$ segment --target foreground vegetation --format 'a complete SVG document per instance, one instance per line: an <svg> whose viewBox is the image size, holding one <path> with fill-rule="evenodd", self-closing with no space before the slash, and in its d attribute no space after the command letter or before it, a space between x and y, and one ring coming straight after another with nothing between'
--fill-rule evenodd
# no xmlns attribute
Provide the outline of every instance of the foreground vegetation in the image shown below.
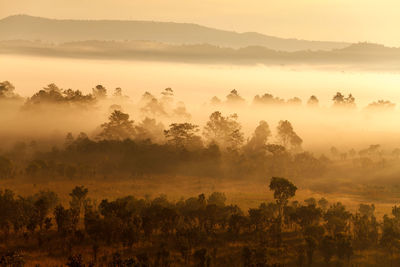
<svg viewBox="0 0 400 267"><path fill-rule="evenodd" d="M112 200L104 199L98 203L90 198L89 190L82 186L75 187L70 194L69 205L61 205L56 193L49 191L42 191L30 196L15 196L11 190L3 190L0 195L1 265L6 266L19 266L39 264L43 266L64 264L68 266L189 266L326 266L332 264L336 266L394 266L400 263L398 245L400 238L400 208L394 205L391 215L385 215L382 220L375 217L375 205L360 204L357 212L351 214L341 202L330 203L324 198L319 199L309 198L302 201L292 200L298 188L286 178L273 177L269 183L275 202L262 203L259 207L243 211L237 205L227 204L224 193L215 192L207 196L203 194L174 202L163 196L152 199L144 199L128 196Z"/></svg>

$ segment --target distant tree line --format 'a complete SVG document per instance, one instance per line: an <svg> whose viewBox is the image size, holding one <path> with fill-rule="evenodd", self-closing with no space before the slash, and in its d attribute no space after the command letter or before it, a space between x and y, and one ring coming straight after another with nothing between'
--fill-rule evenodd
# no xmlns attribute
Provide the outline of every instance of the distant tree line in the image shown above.
<svg viewBox="0 0 400 267"><path fill-rule="evenodd" d="M53 83L48 85L31 96L25 99L15 93L15 87L8 81L4 81L0 83L0 100L25 100L24 108L32 108L47 104L65 104L83 106L92 105L98 101L106 99L110 97L115 100L119 100L128 99L129 97L125 95L120 87L115 88L113 93L109 94L108 90L102 85L96 85L90 94L85 94L78 90L60 88ZM140 102L142 105L141 110L145 115L152 116L164 116L169 115L180 116L189 120L190 116L182 102L179 102L176 107L171 107L174 91L170 88L166 88L161 94L161 98L158 98L148 92L144 93ZM275 96L269 93L261 95L256 95L253 99L252 104L258 106L302 106L302 100L298 97L294 97L286 100ZM239 93L236 89L232 89L224 101L215 96L211 98L210 103L213 106L219 106L224 104L231 105L242 105L247 102ZM351 93L346 97L342 92L338 92L332 97L333 107L338 108L348 108L352 109L356 108L356 99ZM381 99L370 103L363 109L367 111L389 111L395 109L396 104L388 100ZM319 107L319 101L318 96L313 95L308 98L306 105L309 107Z"/></svg>

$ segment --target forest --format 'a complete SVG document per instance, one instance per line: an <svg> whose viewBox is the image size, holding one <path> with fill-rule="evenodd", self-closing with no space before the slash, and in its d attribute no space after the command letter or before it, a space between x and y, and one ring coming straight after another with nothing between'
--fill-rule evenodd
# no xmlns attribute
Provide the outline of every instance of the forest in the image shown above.
<svg viewBox="0 0 400 267"><path fill-rule="evenodd" d="M90 196L89 190L83 186L76 186L69 195L70 201L67 207L60 204L56 193L49 191L41 191L33 195L24 197L17 196L10 190L1 191L0 199L2 242L10 250L0 258L1 266L24 266L25 261L30 259L23 256L25 251L40 251L49 257L47 264L55 263L57 259L70 255L65 261L66 266L275 266L350 266L359 265L368 260L368 264L382 264L379 266L396 266L399 262L398 251L400 216L399 207L394 206L390 215L385 215L382 220L375 217L375 205L360 204L355 213L350 213L341 202L331 203L324 198L319 199L309 198L302 201L293 201L297 188L293 183L284 178L272 177L269 182L269 188L275 201L263 203L258 207L244 211L236 205L226 203L225 193L215 192L207 196L203 194L174 202L168 201L165 195L152 199L139 199L132 195L113 200L103 199L98 205Z"/></svg>
<svg viewBox="0 0 400 267"><path fill-rule="evenodd" d="M173 89L167 87L158 97L146 91L137 104L132 104L120 87L111 92L99 84L86 94L76 89L63 89L52 83L27 98L18 95L11 82L0 82L0 100L2 104L2 142L0 154L0 266L273 266L396 266L400 264L400 207L395 205L400 190L395 178L398 172L400 149L394 146L388 149L379 144L369 144L359 148L340 149L332 145L312 152L303 148L304 139L291 121L284 119L278 120L275 127L265 120L258 121L252 131L246 132L239 120L241 107L248 104L237 90L231 90L224 100L212 96L207 109L214 110L205 116L205 121L195 122L199 115L193 115L182 101L175 102ZM386 114L395 113L395 103L387 100L376 100L361 109L357 108L355 96L334 93L329 109L339 113ZM318 97L313 95L303 104L299 97L285 99L266 93L254 97L250 105L254 108L279 107L294 109L304 108L313 113L323 112ZM120 188L107 191L101 185L114 188L120 182ZM68 116L72 116L76 124L70 124ZM55 124L60 131L51 132ZM28 130L36 128L36 136ZM250 190L249 186L257 187L256 192ZM232 188L241 192L233 195ZM169 183L170 187L157 186Z"/></svg>

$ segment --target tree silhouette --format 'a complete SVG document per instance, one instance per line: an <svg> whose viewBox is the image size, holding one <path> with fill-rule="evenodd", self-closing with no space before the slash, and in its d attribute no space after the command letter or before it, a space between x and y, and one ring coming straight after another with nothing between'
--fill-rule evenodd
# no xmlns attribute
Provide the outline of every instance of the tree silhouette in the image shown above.
<svg viewBox="0 0 400 267"><path fill-rule="evenodd" d="M199 131L198 126L193 124L187 123L172 123L169 129L164 131L165 136L169 143L177 147L181 148L185 148L202 147L201 137L195 134Z"/></svg>
<svg viewBox="0 0 400 267"><path fill-rule="evenodd" d="M129 120L129 115L118 110L115 110L109 117L109 122L105 123L101 125L102 130L98 137L99 139L116 140L122 140L126 139L133 138L135 134L135 129L133 124L133 120Z"/></svg>
<svg viewBox="0 0 400 267"><path fill-rule="evenodd" d="M251 139L247 142L247 147L253 150L259 149L261 148L265 148L266 145L269 137L271 136L271 132L268 123L262 120L256 128Z"/></svg>
<svg viewBox="0 0 400 267"><path fill-rule="evenodd" d="M347 98L342 94L339 92L337 92L336 95L334 95L333 99L332 99L334 103L334 107L355 108L353 107L357 106L355 104L355 98L350 93Z"/></svg>
<svg viewBox="0 0 400 267"><path fill-rule="evenodd" d="M287 179L278 177L272 177L271 181L269 186L270 190L274 191L274 198L279 208L278 219L276 225L276 242L278 248L281 244L281 230L283 219L283 212L288 202L288 199L294 196L297 189L297 187Z"/></svg>
<svg viewBox="0 0 400 267"><path fill-rule="evenodd" d="M13 99L18 98L18 95L13 91L15 91L15 87L8 81L2 81L4 82L0 82L0 99Z"/></svg>
<svg viewBox="0 0 400 267"><path fill-rule="evenodd" d="M319 101L317 97L314 95L310 96L310 97L307 102L307 105L310 107L315 107L319 105Z"/></svg>
<svg viewBox="0 0 400 267"><path fill-rule="evenodd" d="M92 89L93 96L97 99L103 99L107 97L107 89L102 85L97 85L96 87Z"/></svg>
<svg viewBox="0 0 400 267"><path fill-rule="evenodd" d="M239 92L235 89L233 89L226 97L226 103L229 104L235 105L240 104L242 104L246 101L237 93Z"/></svg>
<svg viewBox="0 0 400 267"><path fill-rule="evenodd" d="M279 140L284 147L289 148L296 150L300 149L302 142L303 142L301 138L295 133L293 128L290 122L286 120L284 121L280 121L277 127L278 137Z"/></svg>

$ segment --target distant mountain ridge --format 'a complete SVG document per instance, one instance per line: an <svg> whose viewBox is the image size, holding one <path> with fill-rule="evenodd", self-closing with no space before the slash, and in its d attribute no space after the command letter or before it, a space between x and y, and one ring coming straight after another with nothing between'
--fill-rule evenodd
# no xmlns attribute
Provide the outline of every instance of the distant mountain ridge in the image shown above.
<svg viewBox="0 0 400 267"><path fill-rule="evenodd" d="M145 41L82 41L53 44L35 41L17 40L13 41L0 41L0 54L25 55L65 58L120 60L132 60L153 61L219 64L239 64L292 65L297 65L354 66L366 68L383 69L400 69L400 48L391 48L381 45L366 43L353 44L344 48L327 51L312 51L308 50L292 52L277 51L260 46L251 46L238 49L214 46L208 44L186 45L174 45L157 42Z"/></svg>
<svg viewBox="0 0 400 267"><path fill-rule="evenodd" d="M4 18L0 20L0 41L11 40L39 40L58 43L84 41L92 40L107 41L121 41L125 40L134 41L144 41L161 42L169 44L185 44L189 45L198 44L208 44L216 46L235 48L241 48L251 46L260 46L279 51L287 51L289 52L307 50L325 50L340 49L349 46L349 43L339 42L312 41L293 39L287 39L275 37L253 32L239 33L231 31L221 30L188 23L161 22L143 21L119 20L62 20L50 19L25 15L17 15Z"/></svg>

